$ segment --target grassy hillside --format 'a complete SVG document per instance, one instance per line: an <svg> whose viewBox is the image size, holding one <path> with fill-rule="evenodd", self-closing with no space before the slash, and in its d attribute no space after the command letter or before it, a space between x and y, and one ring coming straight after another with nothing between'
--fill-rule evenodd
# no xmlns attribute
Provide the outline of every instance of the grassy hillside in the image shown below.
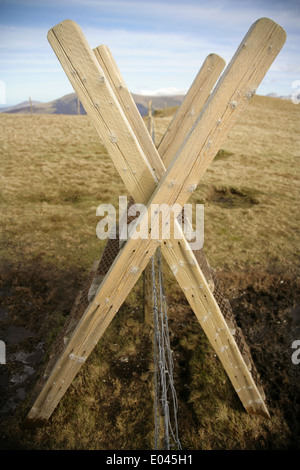
<svg viewBox="0 0 300 470"><path fill-rule="evenodd" d="M2 448L53 449L153 449L153 390L152 329L143 323L142 278L137 284L55 411L48 425L35 430L22 430L21 423L26 411L28 395L47 357L50 346L63 324L94 260L100 256L105 244L96 237L96 207L103 202L118 203L118 196L126 194L124 186L87 116L0 114L1 190L1 308L0 323L7 346L7 365L0 370ZM179 402L179 435L184 449L274 449L299 447L299 367L291 362L291 342L299 337L299 143L300 108L289 101L255 96L229 136L192 197L193 203L205 203L205 249L210 265L214 267L247 340L264 385L271 416L269 420L247 415L191 310L167 267L165 271L176 386ZM158 145L175 112L176 108L170 111L155 115L155 137Z"/></svg>

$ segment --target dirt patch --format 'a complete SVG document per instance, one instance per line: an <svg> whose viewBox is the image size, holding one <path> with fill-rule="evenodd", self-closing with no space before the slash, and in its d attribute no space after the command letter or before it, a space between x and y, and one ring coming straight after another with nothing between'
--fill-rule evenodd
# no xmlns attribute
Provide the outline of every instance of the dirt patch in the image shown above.
<svg viewBox="0 0 300 470"><path fill-rule="evenodd" d="M112 376L123 380L125 384L129 384L133 379L140 375L144 373L149 374L149 357L148 350L145 355L145 349L143 346L140 351L133 356L121 356L118 360L114 359L112 365L111 363L110 372Z"/></svg>
<svg viewBox="0 0 300 470"><path fill-rule="evenodd" d="M249 448L258 449L300 448L299 434L300 412L300 366L292 363L292 342L300 338L300 308L299 281L292 277L278 273L253 271L236 273L218 272L218 278L225 294L230 301L238 324L246 339L256 367L261 377L271 415L280 417L289 431L288 436L284 436L284 443L279 429L268 430L263 437L249 436ZM0 368L1 415L0 430L5 439L1 443L2 448L18 449L26 441L27 448L35 448L35 442L28 443L28 436L14 425L22 414L22 407L36 382L39 372L47 361L46 351L52 339L63 325L82 283L82 272L63 272L35 261L32 265L6 266L1 272L1 339L7 339L7 363ZM200 429L203 423L199 422L199 415L191 398L190 390L193 380L191 365L194 344L203 347L203 353L197 360L206 371L209 379L211 357L203 335L199 337L199 325L184 298L174 299L170 291L169 296L170 331L176 369L175 379L180 412L180 432L183 437L188 429ZM135 353L112 354L109 365L107 382L118 383L121 389L118 400L111 401L107 411L112 422L120 418L121 408L118 401L125 391L134 388L138 378L149 381L149 353L150 342L146 348L144 339L136 348ZM183 347L182 340L187 337L187 347ZM240 404L236 401L229 404L233 408ZM107 409L104 401L102 411ZM136 400L142 399L136 394Z"/></svg>
<svg viewBox="0 0 300 470"><path fill-rule="evenodd" d="M259 203L257 196L260 193L250 188L245 188L239 189L232 187L220 187L222 188L213 187L210 191L206 199L207 202L212 204L217 205L223 208L231 209L238 208L248 208Z"/></svg>
<svg viewBox="0 0 300 470"><path fill-rule="evenodd" d="M219 273L219 278L230 300L237 322L242 329L250 349L255 364L263 380L268 405L272 414L282 413L290 429L290 441L287 446L300 448L300 364L294 364L292 360L293 349L292 345L295 340L300 340L300 288L299 281L285 274L278 274L270 272L245 272L236 274L228 273Z"/></svg>
<svg viewBox="0 0 300 470"><path fill-rule="evenodd" d="M42 363L46 360L46 352L53 336L55 336L68 314L78 289L79 279L79 273L65 273L52 266L44 266L39 260L35 260L31 265L23 264L16 266L7 264L0 267L0 298L1 306L0 329L0 339L6 343L6 364L0 365L0 422L8 418L22 403L35 382Z"/></svg>
<svg viewBox="0 0 300 470"><path fill-rule="evenodd" d="M219 160L223 160L233 156L233 153L229 151L224 149L220 149L217 153L217 154L214 159L214 162Z"/></svg>

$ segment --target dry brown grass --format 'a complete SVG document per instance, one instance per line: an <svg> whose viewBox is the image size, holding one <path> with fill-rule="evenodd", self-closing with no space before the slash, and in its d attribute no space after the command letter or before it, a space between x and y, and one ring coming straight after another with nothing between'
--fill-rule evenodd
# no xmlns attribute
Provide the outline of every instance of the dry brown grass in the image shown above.
<svg viewBox="0 0 300 470"><path fill-rule="evenodd" d="M103 202L117 203L119 194L126 194L124 186L91 124L86 116L61 116L39 115L35 116L1 115L1 171L2 235L5 254L11 257L28 256L39 253L46 259L55 259L63 264L80 262L87 268L95 257L95 253L104 244L96 238L95 229L97 222L96 207ZM205 203L205 247L215 268L238 268L263 264L288 265L294 271L296 264L299 223L298 196L299 173L297 164L299 153L299 108L288 101L259 97L255 98L229 135L224 145L225 153L212 164L201 182L192 200ZM210 201L211 190L234 188L244 193L250 190L259 203L249 208L242 204L233 210L226 210ZM155 117L155 141L159 142L172 117Z"/></svg>
<svg viewBox="0 0 300 470"><path fill-rule="evenodd" d="M192 201L205 204L205 247L211 263L216 268L240 269L258 267L275 266L280 269L298 272L299 266L299 157L300 139L298 130L300 121L300 108L286 100L255 96L246 110L228 136L223 146L223 154L212 163L193 196ZM227 209L211 200L211 191L232 188L241 192L240 203L233 206L229 204ZM159 142L171 119L170 117L156 118L156 135ZM250 207L243 203L249 194L259 202Z"/></svg>
<svg viewBox="0 0 300 470"><path fill-rule="evenodd" d="M82 265L87 269L104 244L96 237L96 207L103 202L117 203L119 193L124 193L124 188L103 146L86 116L53 116L47 115L27 116L1 115L1 149L2 183L1 187L3 248L5 247L4 255L14 259L31 257L38 254L46 260L53 260L62 265L71 264Z"/></svg>
<svg viewBox="0 0 300 470"><path fill-rule="evenodd" d="M105 246L96 236L96 207L105 201L117 205L119 195L127 193L95 131L86 116L36 115L0 115L1 137L1 258L3 263L30 265L37 259L45 267L50 264L69 274L82 270L82 278ZM207 172L193 196L193 202L205 202L205 250L211 265L218 271L273 270L297 276L299 272L299 170L298 161L300 144L299 129L300 108L288 101L255 96L248 108L229 135L220 153ZM141 283L139 283L114 320L56 410L49 425L34 432L23 432L18 426L19 415L7 424L7 431L24 448L69 449L129 449L150 448L153 444L151 350L151 336L141 321L142 313ZM177 330L176 374L181 374L185 366L189 369L189 384L184 384L185 377L180 379L180 407L179 422L182 443L185 449L244 448L265 448L272 439L277 447L284 446L288 430L280 411L268 422L246 415L193 315L189 310L170 272L166 268L166 284L170 305L170 318ZM173 116L155 116L156 143L160 140ZM184 354L185 365L180 364L180 354Z"/></svg>

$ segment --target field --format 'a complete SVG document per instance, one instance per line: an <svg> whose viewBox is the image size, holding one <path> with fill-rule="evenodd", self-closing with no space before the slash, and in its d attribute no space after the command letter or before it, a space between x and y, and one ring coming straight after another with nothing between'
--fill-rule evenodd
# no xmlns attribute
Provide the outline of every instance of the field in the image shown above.
<svg viewBox="0 0 300 470"><path fill-rule="evenodd" d="M22 423L27 412L30 393L46 363L49 349L65 321L94 261L100 257L106 243L96 237L97 206L107 201L117 207L119 195L126 195L126 190L87 116L0 114L1 194L0 338L7 344L7 364L0 366L0 449L153 449L154 430L153 413L153 362L152 327L143 322L143 295L141 278L123 305L46 425L35 429L24 429ZM299 275L299 191L300 107L286 100L255 96L229 136L190 200L205 205L205 250L209 263L214 269L247 341L263 384L271 417L267 419L247 415L223 369L168 267L164 266L172 350L175 364L174 374L179 406L178 414L179 436L183 449L300 449L300 366L292 362L292 342L300 338ZM157 145L175 113L173 109L157 112L155 118L155 136Z"/></svg>

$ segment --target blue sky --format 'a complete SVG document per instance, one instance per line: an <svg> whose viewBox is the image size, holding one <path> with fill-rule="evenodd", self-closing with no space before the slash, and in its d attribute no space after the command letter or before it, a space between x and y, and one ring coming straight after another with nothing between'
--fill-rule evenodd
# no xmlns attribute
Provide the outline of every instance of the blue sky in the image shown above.
<svg viewBox="0 0 300 470"><path fill-rule="evenodd" d="M292 83L300 78L300 0L250 0L213 0L209 1L193 0L50 0L0 0L0 81L5 89L5 104L10 105L31 99L46 102L74 91L47 40L47 30L65 19L72 19L80 25L92 48L105 43L111 50L130 90L135 93L172 89L183 91L188 89L207 55L214 52L222 56L228 63L252 23L262 17L269 17L281 25L287 32L287 41L258 90L259 94L276 93L281 96L293 94Z"/></svg>

